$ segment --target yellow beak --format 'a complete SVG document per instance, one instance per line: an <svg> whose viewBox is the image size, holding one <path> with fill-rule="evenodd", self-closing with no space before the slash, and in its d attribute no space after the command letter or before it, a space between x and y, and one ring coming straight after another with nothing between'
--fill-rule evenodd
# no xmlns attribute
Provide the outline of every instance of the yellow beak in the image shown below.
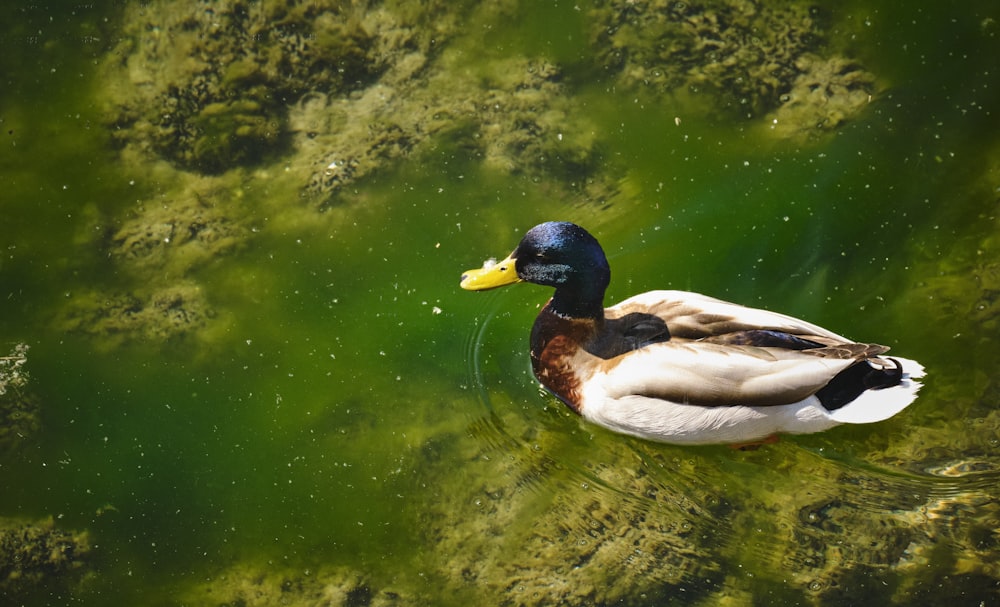
<svg viewBox="0 0 1000 607"><path fill-rule="evenodd" d="M520 281L515 268L515 259L510 255L501 262L493 263L487 262L482 268L470 270L463 273L460 284L461 288L474 291L491 289L515 283Z"/></svg>

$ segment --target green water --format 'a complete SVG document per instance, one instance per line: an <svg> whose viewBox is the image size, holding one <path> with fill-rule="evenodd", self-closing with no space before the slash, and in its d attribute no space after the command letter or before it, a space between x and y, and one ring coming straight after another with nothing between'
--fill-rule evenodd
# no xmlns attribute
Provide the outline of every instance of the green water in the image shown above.
<svg viewBox="0 0 1000 607"><path fill-rule="evenodd" d="M352 184L349 200L320 211L302 200L300 176L283 171L283 160L249 169L206 190L238 209L252 230L238 246L192 265L136 268L110 258L107 241L145 204L174 200L180 176L158 163L136 164L108 142L98 67L118 33L122 12L71 3L3 7L0 186L0 345L27 343L31 388L39 406L40 430L0 458L0 517L55 521L56 528L89 532L90 551L80 569L47 576L33 586L4 587L1 604L267 604L282 595L290 604L320 604L319 589L341 582L356 591L338 604L678 604L894 604L995 603L1000 581L998 413L996 283L1000 83L996 68L1000 16L988 1L964 6L854 3L831 10L831 40L887 83L868 109L817 143L764 137L753 121L695 111L624 90L588 63L587 6L548 2L468 14L466 27L449 41L453 68L484 77L504 55L542 56L567 67L575 138L598 138L598 170L614 172L610 194L597 197L578 187L571 169L504 173L470 155L458 134L446 132ZM579 222L600 238L613 267L609 301L654 288L686 289L799 316L922 362L930 374L918 401L892 421L796 437L751 452L648 444L587 426L538 389L527 366L527 332L547 290L524 285L485 294L461 292L457 285L461 271L507 254L528 227L550 218ZM90 294L141 290L194 283L213 313L204 328L169 337L66 329L64 312Z"/></svg>

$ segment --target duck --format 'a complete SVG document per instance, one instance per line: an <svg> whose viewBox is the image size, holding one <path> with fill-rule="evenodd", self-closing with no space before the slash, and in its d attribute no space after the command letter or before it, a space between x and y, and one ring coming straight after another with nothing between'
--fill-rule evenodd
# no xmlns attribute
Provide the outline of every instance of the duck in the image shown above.
<svg viewBox="0 0 1000 607"><path fill-rule="evenodd" d="M676 290L651 290L606 308L603 301L612 273L603 249L595 237L575 223L554 221L531 227L508 257L462 273L460 288L477 292L523 282L555 288L553 294L540 311L530 331L530 356L533 374L543 387L585 420L614 432L653 441L682 445L728 444L732 446L757 446L776 440L779 435L821 432L842 424L866 424L887 420L915 401L925 369L918 362L900 357L885 357L886 346L852 341L819 326L781 313L747 307L696 293Z"/></svg>

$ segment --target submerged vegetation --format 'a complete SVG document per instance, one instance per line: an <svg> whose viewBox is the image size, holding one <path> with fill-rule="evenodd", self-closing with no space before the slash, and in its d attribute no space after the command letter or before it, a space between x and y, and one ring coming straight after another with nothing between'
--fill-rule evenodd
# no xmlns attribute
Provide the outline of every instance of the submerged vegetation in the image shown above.
<svg viewBox="0 0 1000 607"><path fill-rule="evenodd" d="M93 31L109 32L92 72L92 105L112 161L87 172L129 183L116 201L89 194L59 210L70 238L35 237L61 282L1 326L17 344L0 361L0 477L11 495L0 516L0 595L11 601L68 594L102 603L134 567L147 580L128 597L171 596L185 603L260 605L587 604L933 604L958 595L973 602L994 598L1000 579L1000 509L993 494L1000 474L1000 387L992 369L1000 308L1000 148L977 139L997 123L980 88L927 110L956 118L951 153L905 150L923 107L887 60L877 61L858 8L822 10L791 0L600 1L551 10L522 2L191 2L157 0L120 6ZM480 308L454 294L456 268L538 219L575 219L618 236L614 255L674 251L675 262L622 264L622 284L656 282L679 268L704 279L678 289L761 279L757 297L797 298L849 319L862 308L932 370L915 412L856 434L838 431L747 452L651 445L590 429L536 392L522 365L532 310L498 298ZM893 146L911 157L921 196L876 168L877 149ZM13 302L36 269L13 244L0 262ZM4 99L8 132L21 134L21 115ZM27 351L38 342L42 372L27 376ZM978 43L995 46L996 28L978 20ZM504 339L495 358L481 357L482 340ZM981 148L977 162L964 161L963 143ZM940 25L921 13L928 32Z"/></svg>
<svg viewBox="0 0 1000 607"><path fill-rule="evenodd" d="M56 528L52 519L28 523L0 517L0 596L16 597L39 586L47 587L52 591L61 588L67 588L80 577L91 550L88 534L70 532Z"/></svg>
<svg viewBox="0 0 1000 607"><path fill-rule="evenodd" d="M38 431L39 426L37 397L33 394L29 374L26 367L29 346L23 342L14 345L10 353L5 356L0 356L0 454L7 456L16 451Z"/></svg>

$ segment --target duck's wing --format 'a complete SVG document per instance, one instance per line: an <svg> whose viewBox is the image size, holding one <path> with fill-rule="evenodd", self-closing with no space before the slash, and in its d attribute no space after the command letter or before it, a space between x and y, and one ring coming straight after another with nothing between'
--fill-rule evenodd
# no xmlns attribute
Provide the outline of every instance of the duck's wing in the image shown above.
<svg viewBox="0 0 1000 607"><path fill-rule="evenodd" d="M600 364L601 383L613 399L633 395L706 406L750 405L766 406L796 403L818 392L849 367L866 360L875 368L891 366L888 361L877 357L889 349L881 345L856 343L821 327L787 315L738 305L695 293L663 290L645 293L628 299L605 311L609 319L624 319L637 317L656 318L666 329L656 339L604 359ZM607 322L605 330L612 331L615 325Z"/></svg>
<svg viewBox="0 0 1000 607"><path fill-rule="evenodd" d="M608 317L617 318L632 314L649 314L662 320L668 329L672 340L696 340L709 338L753 345L803 349L808 347L850 344L850 340L821 327L787 315L738 305L696 293L681 291L661 290L644 293L625 300L607 310ZM812 343L798 342L794 340L805 340ZM783 344L779 342L783 339L787 341Z"/></svg>
<svg viewBox="0 0 1000 607"><path fill-rule="evenodd" d="M730 406L735 405L766 406L796 403L816 393L841 372L865 358L865 354L860 351L854 353L842 348L824 348L804 350L713 343L705 341L670 341L650 345L598 363L595 376L606 396L614 399L630 396L641 396L674 402L707 406Z"/></svg>

